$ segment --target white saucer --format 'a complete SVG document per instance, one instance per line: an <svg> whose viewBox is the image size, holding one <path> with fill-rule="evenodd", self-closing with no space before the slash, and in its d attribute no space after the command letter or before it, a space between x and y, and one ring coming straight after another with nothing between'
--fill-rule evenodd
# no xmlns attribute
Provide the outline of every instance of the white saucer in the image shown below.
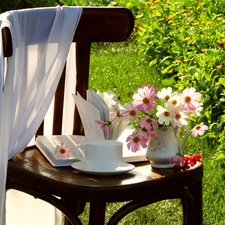
<svg viewBox="0 0 225 225"><path fill-rule="evenodd" d="M99 175L103 176L104 175L113 175L122 174L130 171L135 168L135 166L131 164L127 163L121 161L119 166L114 170L110 171L98 170L94 170L90 169L90 167L84 162L78 161L80 162L74 162L71 166L75 169L82 172L90 174Z"/></svg>

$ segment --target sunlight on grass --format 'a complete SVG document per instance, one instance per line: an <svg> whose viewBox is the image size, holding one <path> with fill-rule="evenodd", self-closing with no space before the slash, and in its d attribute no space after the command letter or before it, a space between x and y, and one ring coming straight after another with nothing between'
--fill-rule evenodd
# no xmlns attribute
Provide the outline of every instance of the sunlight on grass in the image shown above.
<svg viewBox="0 0 225 225"><path fill-rule="evenodd" d="M91 67L89 85L90 89L95 90L106 91L110 90L115 92L119 96L121 97L121 102L129 102L132 98L133 94L137 89L138 86L142 86L144 83L149 84L153 82L157 77L152 75L152 73L143 57L137 50L136 46L133 43L121 44L116 43L112 45L98 46L94 46L92 51L91 60Z"/></svg>
<svg viewBox="0 0 225 225"><path fill-rule="evenodd" d="M91 68L90 89L104 91L112 90L121 97L122 102L127 102L131 100L133 93L139 85L146 83L147 85L152 83L159 87L161 78L153 71L149 67L148 63L142 59L143 58L132 43L128 45L122 45L118 44L102 46L95 46L93 53L92 51ZM225 225L225 200L225 170L220 165L221 163L214 160L217 150L213 148L209 149L209 143L206 142L200 139L189 138L186 148L186 154L200 153L203 158L204 167L203 190L203 217L204 225ZM120 224L125 225L135 224L136 225L182 225L182 214L180 202L177 200L171 200L153 204L150 206L142 208L136 212L132 213L123 219ZM117 203L117 204L112 203L108 205L106 220L106 222L121 204ZM84 221L87 221L88 214L87 213L82 216Z"/></svg>
<svg viewBox="0 0 225 225"><path fill-rule="evenodd" d="M121 225L168 225L166 224L173 225L181 225L182 223L182 210L181 205L179 200L167 200L159 203L155 203L149 206L140 208L134 212L130 213L129 215L122 219L122 221L118 224ZM107 206L106 217L106 221L107 223L110 218L118 209L124 205L124 203L108 203ZM83 223L84 224L88 224L88 217L89 203L88 205L87 203L85 212L80 218Z"/></svg>

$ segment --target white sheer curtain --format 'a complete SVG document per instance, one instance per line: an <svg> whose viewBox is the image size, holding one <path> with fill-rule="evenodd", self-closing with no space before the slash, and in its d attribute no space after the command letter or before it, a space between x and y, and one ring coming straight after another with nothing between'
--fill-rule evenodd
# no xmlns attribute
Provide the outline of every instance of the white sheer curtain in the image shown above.
<svg viewBox="0 0 225 225"><path fill-rule="evenodd" d="M0 24L1 28L8 27L11 31L13 43L13 54L6 63L3 58L2 39L0 34L0 142L1 146L0 151L0 225L5 225L5 184L7 169L7 161L13 156L24 149L31 139L45 116L54 94L64 66L71 42L82 12L82 8L78 7L57 7L55 8L44 8L20 10L7 12L0 15ZM23 206L23 199L20 199L21 209ZM39 207L34 213L44 209ZM44 219L42 224L45 224Z"/></svg>

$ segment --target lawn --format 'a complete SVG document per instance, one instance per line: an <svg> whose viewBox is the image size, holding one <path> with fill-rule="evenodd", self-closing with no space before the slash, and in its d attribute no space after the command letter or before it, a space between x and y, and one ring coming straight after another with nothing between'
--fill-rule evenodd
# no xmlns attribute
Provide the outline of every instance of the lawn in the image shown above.
<svg viewBox="0 0 225 225"><path fill-rule="evenodd" d="M90 89L104 91L111 90L118 94L122 102L125 102L131 100L133 94L137 87L144 83L149 84L154 84L160 88L161 82L161 77L151 71L148 64L141 53L137 49L133 43L126 43L125 45L121 44L117 44L100 46L93 46L91 61ZM191 138L187 142L185 149L186 154L198 153L202 154L204 166L203 191L203 217L204 225L225 225L225 171L221 166L221 162L214 159L217 152L217 148L212 148L210 143L205 140L198 140ZM181 225L182 214L179 200L171 200L153 204L153 205L143 208L125 218L120 224L155 225ZM119 207L119 204L109 204L108 209L107 216L113 212ZM83 218L85 222L85 216Z"/></svg>

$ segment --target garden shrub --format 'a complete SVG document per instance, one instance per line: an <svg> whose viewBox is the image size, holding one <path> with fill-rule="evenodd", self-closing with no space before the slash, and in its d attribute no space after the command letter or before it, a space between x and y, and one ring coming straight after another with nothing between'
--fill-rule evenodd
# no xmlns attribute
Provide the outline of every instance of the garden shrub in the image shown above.
<svg viewBox="0 0 225 225"><path fill-rule="evenodd" d="M225 82L224 78L225 66L225 53L224 49L225 45L225 20L224 13L221 9L225 4L223 0L211 1L197 1L193 0L173 1L165 1L156 0L152 1L139 1L141 9L136 17L136 28L138 35L136 40L141 52L144 54L149 63L150 68L155 68L162 80L162 86L172 86L178 90L181 90L187 87L193 86L203 94L203 112L199 122L204 122L211 126L211 132L208 132L209 143L216 144L219 139L219 134L224 135L224 111L225 106L224 91Z"/></svg>
<svg viewBox="0 0 225 225"><path fill-rule="evenodd" d="M59 1L57 0L1 0L0 3L0 13L7 11L16 9L29 8L40 7L55 6L59 4Z"/></svg>

